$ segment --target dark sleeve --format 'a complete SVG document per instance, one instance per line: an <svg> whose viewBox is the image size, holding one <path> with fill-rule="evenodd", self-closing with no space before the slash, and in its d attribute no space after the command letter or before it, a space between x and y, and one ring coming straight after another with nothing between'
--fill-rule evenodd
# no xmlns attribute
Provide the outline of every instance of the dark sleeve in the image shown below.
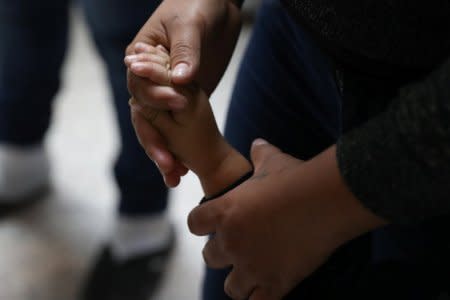
<svg viewBox="0 0 450 300"><path fill-rule="evenodd" d="M351 190L362 203L376 214L390 221L400 223L411 223L431 217L450 213L450 58L441 67L428 76L425 80L402 89L399 95L385 112L372 119L361 127L342 137L337 143L337 155L340 171Z"/></svg>

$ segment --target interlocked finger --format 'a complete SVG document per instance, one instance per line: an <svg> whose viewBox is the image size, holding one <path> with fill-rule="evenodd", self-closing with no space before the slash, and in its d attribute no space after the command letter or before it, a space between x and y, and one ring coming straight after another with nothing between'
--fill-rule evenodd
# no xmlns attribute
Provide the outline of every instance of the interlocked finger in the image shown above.
<svg viewBox="0 0 450 300"><path fill-rule="evenodd" d="M202 252L203 258L207 266L214 269L222 269L230 266L231 264L228 259L218 241L216 238L212 237L206 244L204 247Z"/></svg>
<svg viewBox="0 0 450 300"><path fill-rule="evenodd" d="M129 101L129 105L138 109L140 112L149 123L153 125L153 124L156 120L160 112L160 110L154 109L147 106L143 106L138 103L135 99L136 98L131 98Z"/></svg>
<svg viewBox="0 0 450 300"><path fill-rule="evenodd" d="M159 110L149 110L144 116L148 122L153 125L157 118L160 112Z"/></svg>
<svg viewBox="0 0 450 300"><path fill-rule="evenodd" d="M224 289L226 294L230 297L235 300L247 300L252 293L255 287L249 280L249 278L241 273L237 270L233 269L229 274L226 279L224 285Z"/></svg>

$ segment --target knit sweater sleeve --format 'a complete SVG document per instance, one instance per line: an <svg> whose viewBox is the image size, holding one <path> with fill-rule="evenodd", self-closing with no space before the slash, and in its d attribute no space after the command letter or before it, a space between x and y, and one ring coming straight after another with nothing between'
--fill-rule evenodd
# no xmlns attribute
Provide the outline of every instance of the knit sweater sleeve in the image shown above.
<svg viewBox="0 0 450 300"><path fill-rule="evenodd" d="M356 197L368 208L378 215L396 223L411 223L431 217L450 213L450 58L446 62L422 81L403 88L387 110L369 121L361 127L354 130L343 136L337 143L337 159L342 176Z"/></svg>

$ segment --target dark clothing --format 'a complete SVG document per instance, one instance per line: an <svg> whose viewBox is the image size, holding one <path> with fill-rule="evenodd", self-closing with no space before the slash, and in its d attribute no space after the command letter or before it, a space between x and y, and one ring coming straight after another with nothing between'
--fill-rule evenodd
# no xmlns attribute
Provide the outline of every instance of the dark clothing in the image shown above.
<svg viewBox="0 0 450 300"><path fill-rule="evenodd" d="M266 139L287 153L302 159L309 159L336 142L341 130L340 103L341 96L328 60L289 16L277 0L263 1L262 7L257 17L253 33L240 68L234 89L227 118L225 136L230 143L248 158L252 141L259 137ZM369 237L365 236L343 247L313 276L301 284L289 295L286 299L349 299L349 295L354 289L355 279L368 264L370 248ZM230 299L224 292L224 281L229 271L208 269L204 283L203 300L217 300Z"/></svg>
<svg viewBox="0 0 450 300"><path fill-rule="evenodd" d="M450 201L448 195L450 185L450 58L450 35L450 0L418 1L362 0L355 1L309 0L283 0L290 12L310 30L319 43L334 59L338 69L343 73L344 100L344 120L359 120L356 127L343 125L346 130L352 130L338 140L338 159L341 172L352 191L363 204L377 214L393 222L407 223L416 222L433 216L450 214Z"/></svg>
<svg viewBox="0 0 450 300"><path fill-rule="evenodd" d="M358 166L364 166L367 161L357 156L369 153L358 142L362 137L354 137L352 129L359 127L378 114L384 111L394 98L399 98L399 87L428 71L418 66L414 72L400 70L396 74L388 72L368 74L359 69L351 67L342 60L339 66L339 77L344 83L343 90L336 83L333 64L282 8L278 0L264 0L256 21L251 39L238 74L227 120L226 135L231 144L248 157L251 143L256 137L262 137L293 156L304 159L309 159L339 140L339 157L348 154L355 156ZM300 283L285 299L391 299L430 300L437 299L440 291L447 288L449 258L447 245L449 226L447 219L443 217L407 226L391 225L357 239L340 248L328 261L306 280ZM216 300L229 299L223 291L223 284L229 270L215 270L207 269L203 295L205 300ZM361 176L361 188L368 184L372 191L371 174L364 170L352 170L350 176ZM395 169L381 170L389 175L400 173ZM354 141L356 147L342 153L343 147L350 147ZM345 157L344 165L349 165L353 157ZM386 160L384 165L390 167L391 162ZM420 188L413 185L407 191ZM381 187L376 181L373 189ZM358 61L354 66L361 67ZM429 195L424 200L431 200ZM342 137L343 132L349 132ZM352 154L358 151L362 154Z"/></svg>
<svg viewBox="0 0 450 300"><path fill-rule="evenodd" d="M416 0L344 0L340 1L328 0L282 0L288 9L303 26L313 33L314 37L339 64L359 71L368 75L403 77L421 76L435 68L437 64L442 63L450 53L450 41L448 37L450 32L450 0L433 0L425 2Z"/></svg>
<svg viewBox="0 0 450 300"><path fill-rule="evenodd" d="M53 98L57 92L60 84L60 73L67 44L69 6L72 1L66 0L22 1L0 0L0 143L27 146L41 143L50 124ZM129 96L126 85L126 69L123 63L125 48L159 3L157 0L82 0L80 4L84 11L96 45L106 65L108 78L111 84L122 146L115 168L115 175L120 191L120 213L127 215L153 214L162 212L166 207L167 190L157 169L147 156L137 141L130 118L128 103ZM86 110L95 110L95 107L86 107ZM84 119L81 114L78 119Z"/></svg>

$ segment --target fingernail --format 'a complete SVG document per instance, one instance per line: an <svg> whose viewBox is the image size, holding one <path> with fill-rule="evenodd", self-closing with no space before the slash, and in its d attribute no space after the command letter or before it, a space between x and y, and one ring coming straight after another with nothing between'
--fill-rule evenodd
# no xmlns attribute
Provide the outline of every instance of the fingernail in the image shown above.
<svg viewBox="0 0 450 300"><path fill-rule="evenodd" d="M157 48L166 53L169 51L162 45L160 44L156 46L158 47Z"/></svg>
<svg viewBox="0 0 450 300"><path fill-rule="evenodd" d="M173 71L172 75L176 77L183 77L187 76L188 71L189 67L186 63L181 63L177 65Z"/></svg>
<svg viewBox="0 0 450 300"><path fill-rule="evenodd" d="M184 109L187 104L187 100L183 98L175 98L177 99L173 99L169 100L168 104L172 109L179 110Z"/></svg>
<svg viewBox="0 0 450 300"><path fill-rule="evenodd" d="M145 63L139 62L133 62L130 67L132 69L130 70L136 71L140 71L144 69L146 65Z"/></svg>
<svg viewBox="0 0 450 300"><path fill-rule="evenodd" d="M136 61L137 59L137 55L129 55L125 57L125 62L130 64Z"/></svg>
<svg viewBox="0 0 450 300"><path fill-rule="evenodd" d="M145 43L141 42L137 42L135 45L135 49L138 49L147 50L151 49L151 46Z"/></svg>
<svg viewBox="0 0 450 300"><path fill-rule="evenodd" d="M259 138L255 140L254 139L253 145L257 146L261 145L268 144L268 142L266 140Z"/></svg>

